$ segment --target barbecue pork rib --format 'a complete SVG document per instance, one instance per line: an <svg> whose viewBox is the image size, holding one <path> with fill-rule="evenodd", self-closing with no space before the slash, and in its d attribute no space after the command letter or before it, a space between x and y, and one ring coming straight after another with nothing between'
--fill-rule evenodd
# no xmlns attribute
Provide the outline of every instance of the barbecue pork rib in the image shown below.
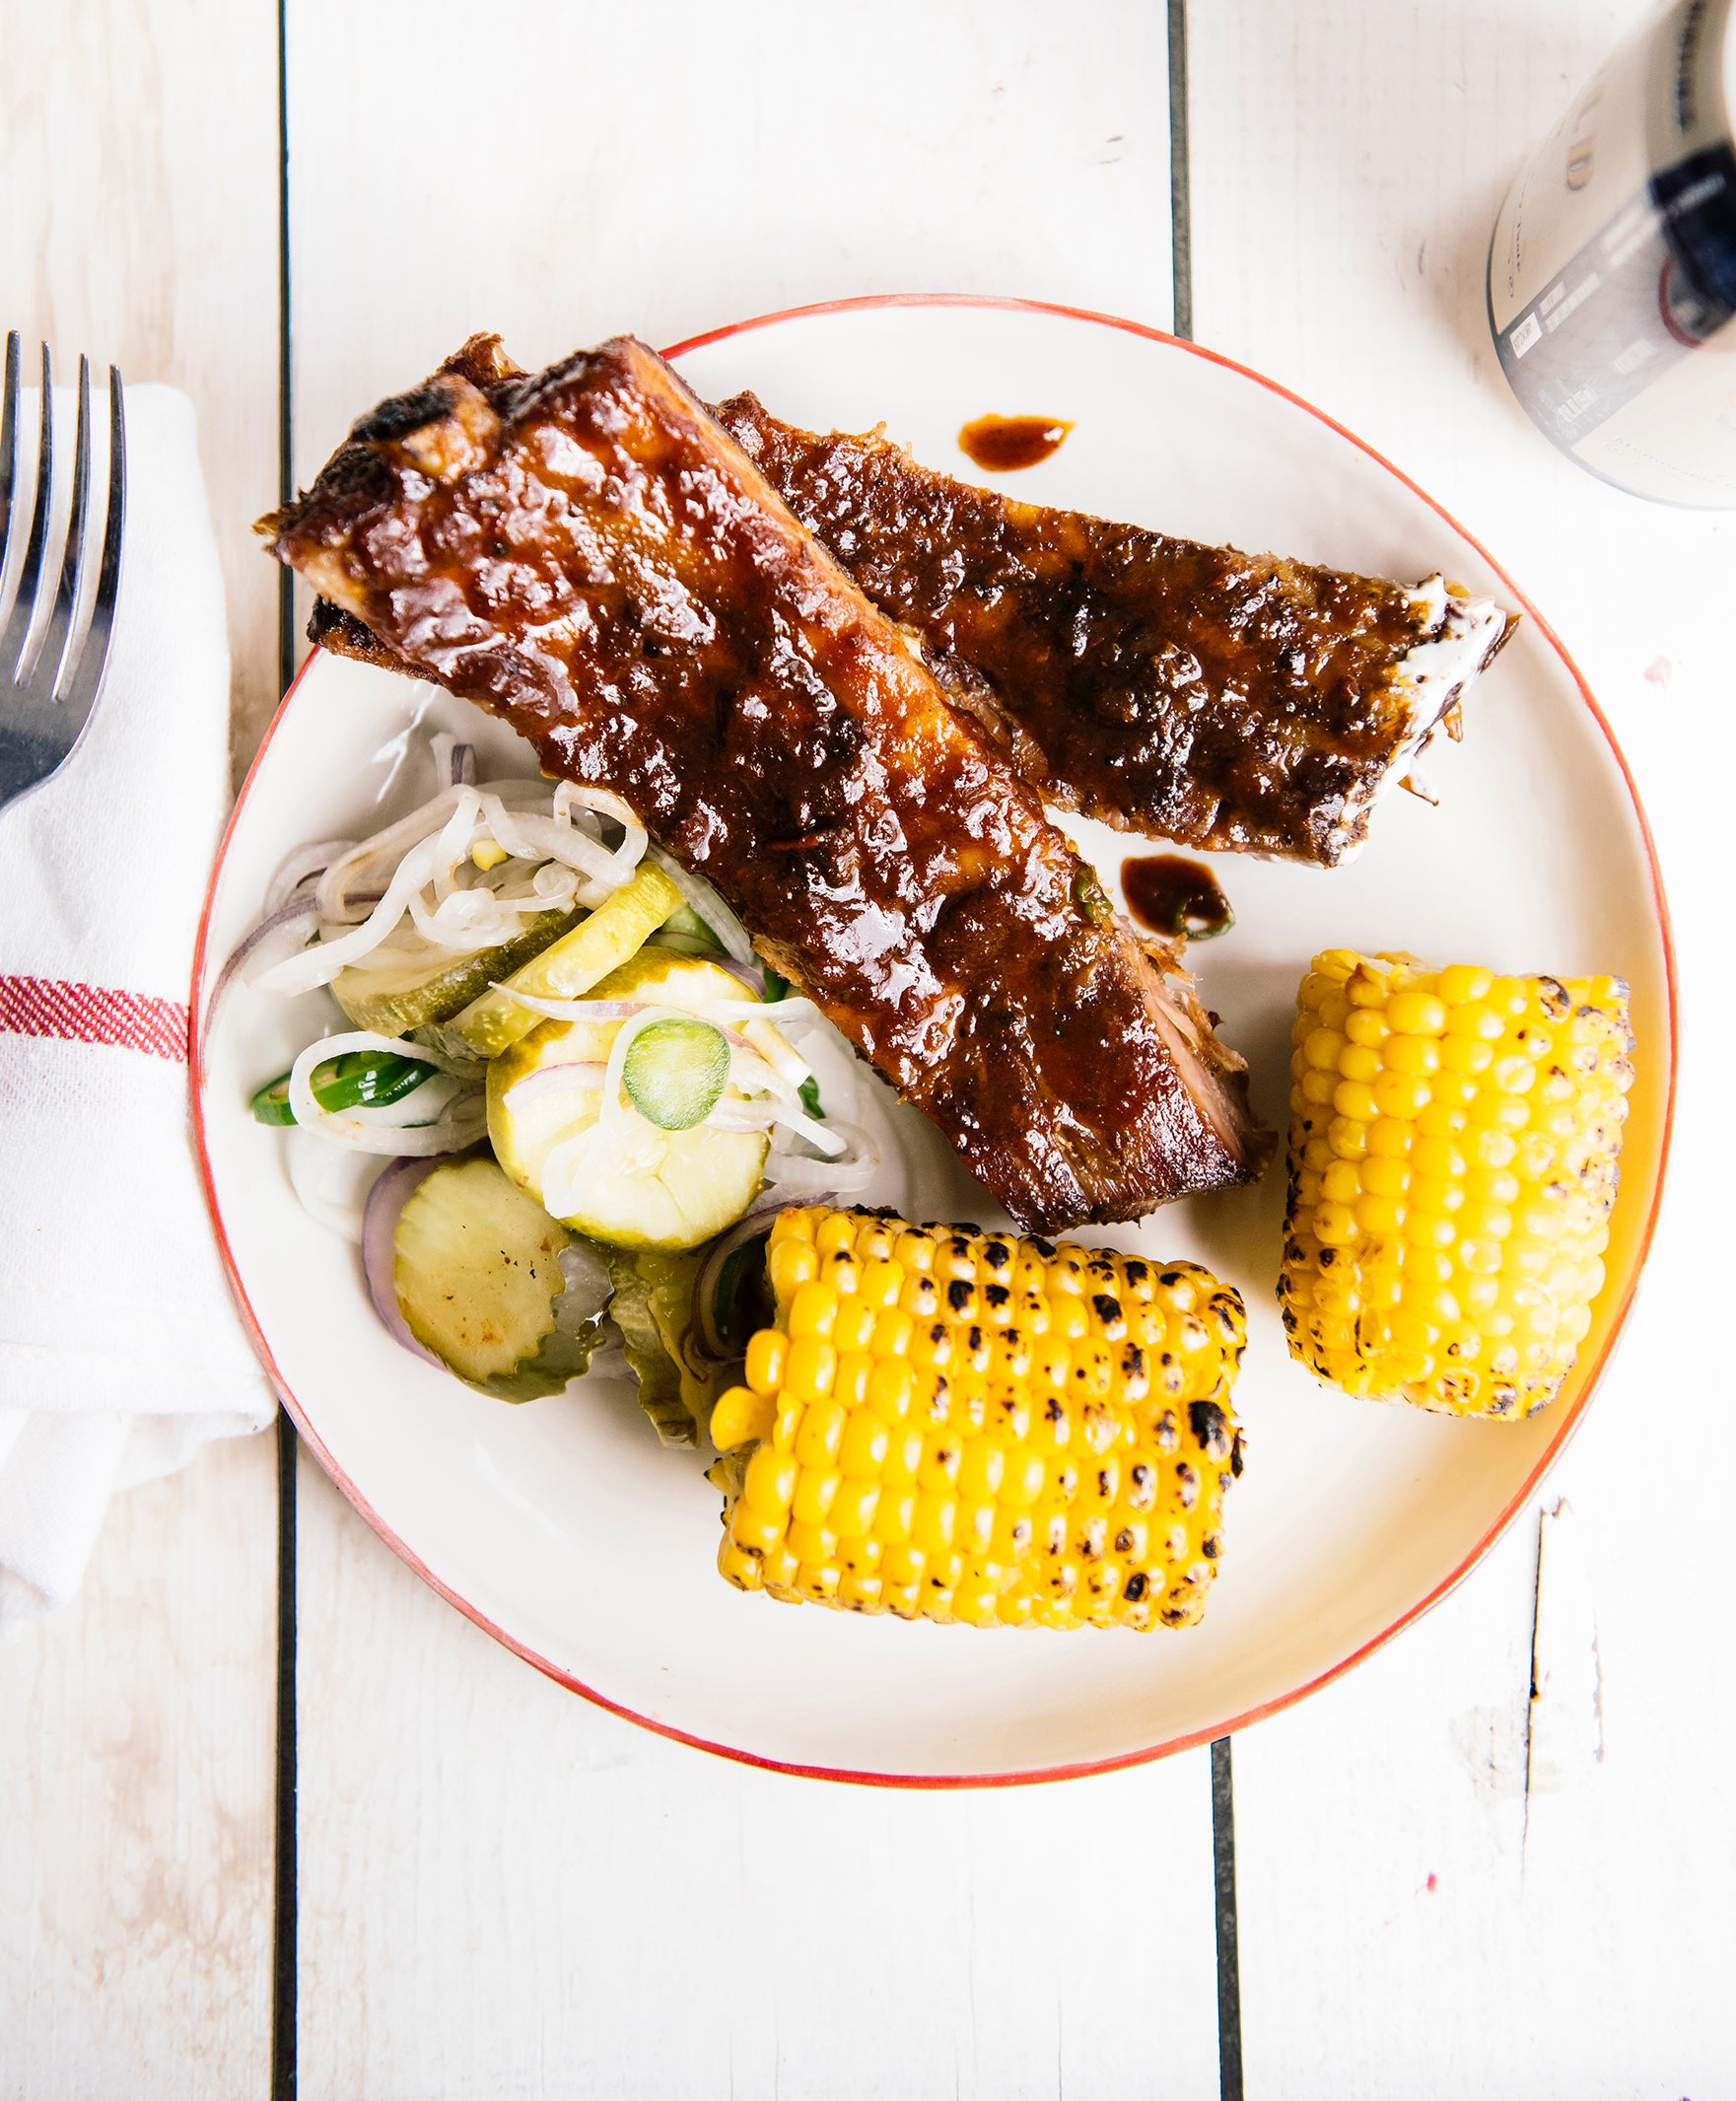
<svg viewBox="0 0 1736 2101"><path fill-rule="evenodd" d="M527 378L480 337L430 381L364 417L307 494L261 523L275 554L375 636L382 661L421 671L504 718L530 741L548 774L609 787L635 809L659 843L721 890L769 963L805 990L896 1089L930 1116L1021 1227L1043 1229L1143 1216L1167 1199L1252 1178L1272 1147L1248 1111L1242 1062L1217 1043L1188 985L1115 918L1093 875L974 720L951 706L912 639L867 599L666 365L637 340L620 338Z"/></svg>
<svg viewBox="0 0 1736 2101"><path fill-rule="evenodd" d="M868 596L980 676L1010 728L1002 737L1009 758L1049 802L1126 828L1201 849L1249 852L1333 867L1359 848L1380 791L1401 778L1442 718L1456 734L1459 697L1507 640L1510 616L1436 576L1414 588L1263 555L1258 557L1016 500L929 470L879 433L816 435L778 421L749 391L723 402L715 412L799 520L827 544Z"/></svg>

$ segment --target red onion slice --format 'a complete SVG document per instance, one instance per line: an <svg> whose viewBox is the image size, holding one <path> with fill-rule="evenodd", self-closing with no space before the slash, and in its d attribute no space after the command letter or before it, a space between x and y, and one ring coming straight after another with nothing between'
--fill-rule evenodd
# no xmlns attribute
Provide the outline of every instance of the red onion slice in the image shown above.
<svg viewBox="0 0 1736 2101"><path fill-rule="evenodd" d="M352 851L356 842L347 838L316 842L299 848L281 864L267 888L265 899L265 914L269 916L292 898L301 887L312 878L322 875L331 862Z"/></svg>
<svg viewBox="0 0 1736 2101"><path fill-rule="evenodd" d="M268 940L302 922L312 925L316 915L316 901L311 893L295 897L261 920L231 953L220 969L204 1008L204 1032L208 1035L216 1019L220 1006L239 975Z"/></svg>
<svg viewBox="0 0 1736 2101"><path fill-rule="evenodd" d="M429 1174L458 1156L448 1154L430 1157L397 1159L382 1172L373 1185L364 1212L362 1257L370 1299L380 1321L401 1347L443 1372L449 1368L413 1337L399 1310L393 1280L394 1240L398 1219L407 1201Z"/></svg>
<svg viewBox="0 0 1736 2101"><path fill-rule="evenodd" d="M785 1206L780 1204L751 1212L713 1241L695 1276L691 1305L691 1327L705 1356L715 1362L729 1362L733 1354L724 1342L717 1324L717 1293L725 1264L735 1249L757 1233L768 1231Z"/></svg>

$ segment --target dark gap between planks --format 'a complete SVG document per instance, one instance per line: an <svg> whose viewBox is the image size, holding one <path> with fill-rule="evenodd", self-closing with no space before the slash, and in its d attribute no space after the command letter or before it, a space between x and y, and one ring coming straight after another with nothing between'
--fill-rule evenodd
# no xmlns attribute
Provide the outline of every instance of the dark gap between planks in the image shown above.
<svg viewBox="0 0 1736 2101"><path fill-rule="evenodd" d="M271 2101L294 2101L297 2093L298 1886L296 1651L297 1640L296 1470L298 1441L293 1422L280 1405L276 1426L278 1550L277 1565L276 1755L271 2057ZM286 0L278 0L279 257L279 503L287 503L294 494L292 456L289 156ZM287 689L295 670L293 576L286 567L279 574L278 650L280 694Z"/></svg>
<svg viewBox="0 0 1736 2101"><path fill-rule="evenodd" d="M1226 1736L1211 1746L1212 1801L1220 2101L1243 2101L1243 2080L1231 1742ZM1167 29L1170 151L1173 334L1185 340L1193 340L1193 308L1188 109L1187 0L1167 0Z"/></svg>

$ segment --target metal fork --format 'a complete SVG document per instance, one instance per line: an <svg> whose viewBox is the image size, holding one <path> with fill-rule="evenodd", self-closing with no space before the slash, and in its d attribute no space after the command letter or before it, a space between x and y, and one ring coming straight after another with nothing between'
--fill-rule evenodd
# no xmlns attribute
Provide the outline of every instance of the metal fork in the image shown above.
<svg viewBox="0 0 1736 2101"><path fill-rule="evenodd" d="M53 774L71 754L96 706L107 662L119 590L125 500L124 407L120 375L109 367L110 431L106 513L90 618L81 636L72 635L73 619L93 555L87 528L91 491L91 395L88 360L81 354L72 496L59 580L51 585L42 576L52 494L52 386L48 347L42 343L40 430L34 509L13 608L0 639L0 806ZM10 546L17 480L21 336L15 329L7 337L3 406L0 410L0 573ZM50 588L52 603L36 647L29 648L31 633Z"/></svg>

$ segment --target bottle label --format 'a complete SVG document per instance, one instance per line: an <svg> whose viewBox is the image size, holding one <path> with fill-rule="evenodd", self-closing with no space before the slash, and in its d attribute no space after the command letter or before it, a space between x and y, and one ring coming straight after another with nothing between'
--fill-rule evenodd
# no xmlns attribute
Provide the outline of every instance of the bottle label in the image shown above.
<svg viewBox="0 0 1736 2101"><path fill-rule="evenodd" d="M1736 152L1726 145L1703 150L1659 175L1597 232L1494 339L1505 377L1532 419L1563 450L1577 453L1583 440L1655 382L1666 370L1715 338L1736 314ZM1706 255L1714 270L1701 268L1699 256Z"/></svg>

